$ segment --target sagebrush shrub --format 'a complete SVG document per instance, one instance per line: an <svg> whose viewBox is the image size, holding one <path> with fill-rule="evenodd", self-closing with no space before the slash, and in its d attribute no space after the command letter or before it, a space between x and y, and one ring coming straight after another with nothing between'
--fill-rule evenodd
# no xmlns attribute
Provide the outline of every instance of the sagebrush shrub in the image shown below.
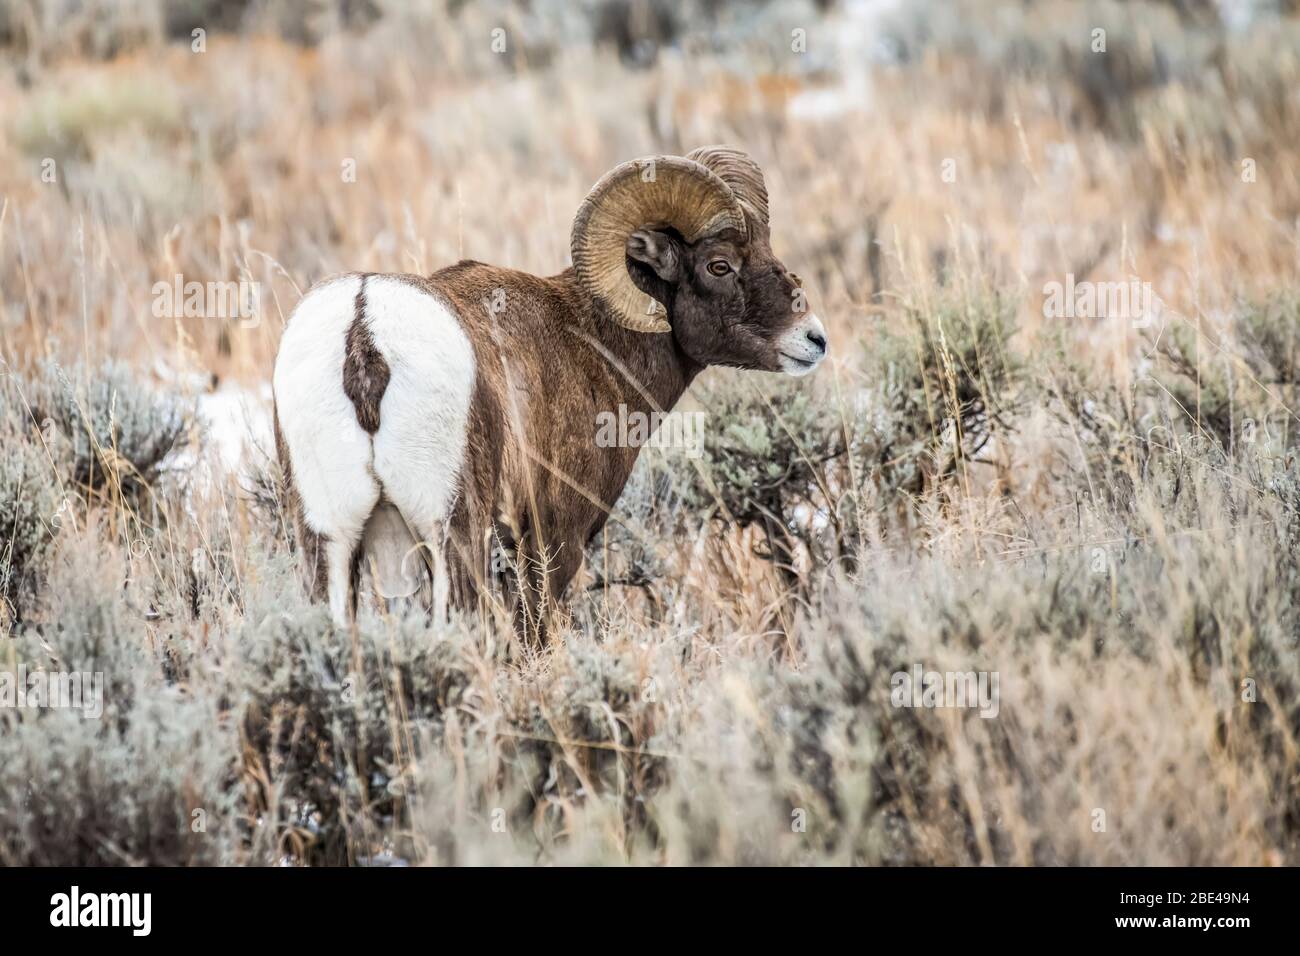
<svg viewBox="0 0 1300 956"><path fill-rule="evenodd" d="M60 506L63 500L53 476L51 463L41 449L10 429L4 454L0 459L0 600L4 605L4 612L0 614L0 632L4 631L8 622L21 619L35 599L45 562L61 525L67 518L60 516Z"/></svg>
<svg viewBox="0 0 1300 956"><path fill-rule="evenodd" d="M0 377L0 443L5 448L0 460L0 606L0 633L13 620L21 618L33 600L48 556L61 526L72 518L67 512L55 465L41 435L32 425L19 383L10 376Z"/></svg>
<svg viewBox="0 0 1300 956"><path fill-rule="evenodd" d="M125 364L110 360L89 371L79 364L66 368L52 361L40 364L25 386L33 417L53 443L57 461L66 468L68 479L79 483L129 497L135 496L158 477L168 456L186 444L194 416L193 400L147 385Z"/></svg>
<svg viewBox="0 0 1300 956"><path fill-rule="evenodd" d="M98 717L76 709L0 708L0 859L7 865L74 865L211 864L235 862L240 840L235 795L239 743L216 695L188 692L159 680L159 662L145 628L118 601L120 569L96 561L91 534L77 541L82 547L55 563L45 589L51 622L19 628L12 642L14 658L29 674L36 671L100 676L82 681L83 693L99 687Z"/></svg>
<svg viewBox="0 0 1300 956"><path fill-rule="evenodd" d="M249 750L245 761L255 770L250 798L259 813L268 814L267 830L279 839L282 826L295 834L297 853L307 862L346 863L355 847L372 844L375 817L390 818L402 812L404 774L414 756L410 748L426 734L437 734L446 712L459 706L469 681L461 631L448 629L432 633L419 615L385 625L372 619L353 636L333 626L323 608L295 600L286 606L282 596L266 589L254 595L233 647L239 662L231 689ZM291 574L282 568L265 587L297 588ZM276 843L254 847L269 858L283 849Z"/></svg>

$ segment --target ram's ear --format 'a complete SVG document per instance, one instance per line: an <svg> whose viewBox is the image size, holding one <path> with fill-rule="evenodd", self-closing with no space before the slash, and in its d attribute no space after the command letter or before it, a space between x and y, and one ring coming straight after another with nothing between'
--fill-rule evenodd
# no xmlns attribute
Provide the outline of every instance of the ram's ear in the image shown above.
<svg viewBox="0 0 1300 956"><path fill-rule="evenodd" d="M676 283L680 275L680 253L676 241L665 233L649 229L637 229L626 241L626 252L629 257L648 266L662 281L669 283Z"/></svg>

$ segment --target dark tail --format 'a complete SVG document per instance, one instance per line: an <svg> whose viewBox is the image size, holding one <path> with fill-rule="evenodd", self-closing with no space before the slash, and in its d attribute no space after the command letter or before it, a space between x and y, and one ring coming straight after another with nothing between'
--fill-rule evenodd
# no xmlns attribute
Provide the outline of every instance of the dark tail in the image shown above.
<svg viewBox="0 0 1300 956"><path fill-rule="evenodd" d="M347 332L343 370L343 385L345 393L354 405L358 421L362 428L372 435L378 430L380 403L390 380L390 368L376 346L370 331L365 322L365 291L367 275L362 275L359 289L355 298L355 316Z"/></svg>

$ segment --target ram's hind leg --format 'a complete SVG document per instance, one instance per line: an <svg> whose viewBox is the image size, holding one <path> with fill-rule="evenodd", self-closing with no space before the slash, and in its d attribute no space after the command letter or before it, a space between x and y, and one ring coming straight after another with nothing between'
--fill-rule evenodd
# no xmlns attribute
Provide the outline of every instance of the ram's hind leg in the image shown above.
<svg viewBox="0 0 1300 956"><path fill-rule="evenodd" d="M346 526L336 527L332 533L317 532L301 517L298 522L298 544L306 576L307 590L312 601L327 601L333 621L345 627L355 618L358 598L358 583L362 553L362 533Z"/></svg>
<svg viewBox="0 0 1300 956"><path fill-rule="evenodd" d="M307 590L311 601L324 602L328 595L328 575L327 542L323 536L311 530L299 516L298 521L298 544L306 577Z"/></svg>
<svg viewBox="0 0 1300 956"><path fill-rule="evenodd" d="M341 626L348 626L355 617L363 531L380 498L380 487L372 472L369 436L362 432L348 408L348 414L337 415L334 430L320 428L295 445L291 433L281 445L295 454L282 456L292 466L286 469L299 531L299 542L307 572L309 592L314 600L327 599L332 619Z"/></svg>
<svg viewBox="0 0 1300 956"><path fill-rule="evenodd" d="M443 617L448 603L447 527L460 495L461 475L466 458L471 405L475 391L475 353L458 317L442 299L415 283L396 277L373 276L366 284L366 314L376 351L385 358L391 374L378 409L378 428L374 435L373 472L420 549L418 556L432 583L431 608L437 617Z"/></svg>
<svg viewBox="0 0 1300 956"><path fill-rule="evenodd" d="M302 490L295 479L294 468L285 436L280 427L278 410L273 422L276 433L276 451L285 485L285 494L294 525L308 596L313 601L323 601L332 597L330 591L330 569L331 537L317 530L308 522ZM345 610L348 603L345 593L336 603ZM321 493L314 485L309 491L314 497ZM335 601L330 599L330 610L335 611ZM339 620L339 614L334 612L334 619Z"/></svg>

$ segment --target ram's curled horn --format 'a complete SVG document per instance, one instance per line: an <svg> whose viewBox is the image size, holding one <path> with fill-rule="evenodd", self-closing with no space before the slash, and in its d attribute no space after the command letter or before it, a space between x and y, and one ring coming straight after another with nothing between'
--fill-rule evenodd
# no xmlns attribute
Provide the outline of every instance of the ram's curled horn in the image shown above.
<svg viewBox="0 0 1300 956"><path fill-rule="evenodd" d="M647 227L672 226L690 243L705 234L728 228L747 234L745 214L726 182L699 161L677 156L659 156L625 162L608 173L593 187L575 215L571 239L573 265L582 284L609 309L620 324L638 332L668 332L672 326L651 308L652 300L633 283L626 267L626 242L634 231Z"/></svg>
<svg viewBox="0 0 1300 956"><path fill-rule="evenodd" d="M754 218L765 226L769 224L768 196L762 171L756 162L741 150L725 146L709 146L699 148L687 154L687 158L699 162L716 174L728 185L736 198Z"/></svg>

